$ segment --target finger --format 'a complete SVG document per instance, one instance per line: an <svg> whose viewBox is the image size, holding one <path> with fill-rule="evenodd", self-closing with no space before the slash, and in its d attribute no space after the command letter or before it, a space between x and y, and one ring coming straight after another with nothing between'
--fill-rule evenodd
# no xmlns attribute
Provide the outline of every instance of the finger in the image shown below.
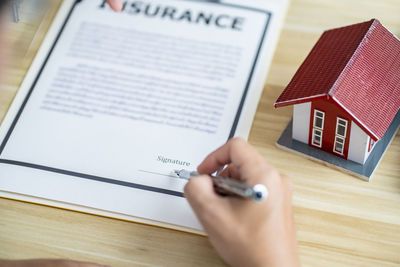
<svg viewBox="0 0 400 267"><path fill-rule="evenodd" d="M118 12L122 10L123 4L122 0L107 0L107 2L114 11Z"/></svg>
<svg viewBox="0 0 400 267"><path fill-rule="evenodd" d="M252 155L248 155L244 153L240 153L246 157L242 165L238 165L233 162L225 167L218 175L222 177L229 177L238 180L243 181L250 184L265 183L270 176L276 175L276 170L270 165L256 152L257 156Z"/></svg>
<svg viewBox="0 0 400 267"><path fill-rule="evenodd" d="M253 160L259 161L261 156L259 155L257 151L244 140L241 138L234 138L229 140L226 144L222 146L208 156L206 158L198 167L198 172L201 174L209 174L214 172L218 170L227 164L232 163L236 165L240 168L244 164Z"/></svg>
<svg viewBox="0 0 400 267"><path fill-rule="evenodd" d="M265 162L261 162L257 163L252 162L251 164L245 164L240 168L234 164L230 164L219 173L218 176L223 177L228 177L232 179L238 180L245 183L249 185L262 184L266 185L268 180L271 175L275 175L276 170Z"/></svg>
<svg viewBox="0 0 400 267"><path fill-rule="evenodd" d="M239 180L243 179L241 177L240 170L236 165L232 164L230 165L229 165L221 171L218 175L219 176L223 177L227 177Z"/></svg>

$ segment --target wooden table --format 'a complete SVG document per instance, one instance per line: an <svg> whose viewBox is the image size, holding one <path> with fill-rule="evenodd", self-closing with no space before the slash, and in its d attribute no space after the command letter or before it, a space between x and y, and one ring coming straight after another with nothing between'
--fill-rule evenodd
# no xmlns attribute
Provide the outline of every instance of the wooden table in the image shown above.
<svg viewBox="0 0 400 267"><path fill-rule="evenodd" d="M273 109L272 105L323 31L327 29L377 18L395 34L400 37L400 2L396 0L334 0L294 0L290 6L281 36L258 109L249 140L269 162L291 177L294 183L294 207L302 266L400 266L400 138L398 134L379 166L372 181L368 183L287 152L278 149L274 144L291 117L292 108ZM217 266L224 265L208 243L207 238L185 233L53 208L4 199L0 199L0 258L67 258L91 261L114 266ZM15 59L6 71L6 81L0 92L0 121L4 115L49 25L58 5L58 1L51 1L52 5L41 20L30 25L26 24L13 25L9 40L18 53L13 55ZM25 38L21 38L21 32L25 32Z"/></svg>

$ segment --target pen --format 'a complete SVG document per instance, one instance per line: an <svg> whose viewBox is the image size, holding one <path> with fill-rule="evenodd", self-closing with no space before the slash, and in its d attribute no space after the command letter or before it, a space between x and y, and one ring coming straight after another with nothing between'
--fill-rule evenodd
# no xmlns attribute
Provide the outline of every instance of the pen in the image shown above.
<svg viewBox="0 0 400 267"><path fill-rule="evenodd" d="M19 22L19 10L20 0L14 0L11 2L11 6L13 18L14 22L17 23Z"/></svg>
<svg viewBox="0 0 400 267"><path fill-rule="evenodd" d="M259 202L265 199L268 195L268 190L266 186L262 184L257 184L253 186L247 185L246 183L235 180L231 178L225 177L215 176L211 176L214 184L214 188L216 192L222 195L231 195L253 200ZM175 170L176 175L180 178L188 180L191 178L200 175L196 172L192 171L184 170Z"/></svg>

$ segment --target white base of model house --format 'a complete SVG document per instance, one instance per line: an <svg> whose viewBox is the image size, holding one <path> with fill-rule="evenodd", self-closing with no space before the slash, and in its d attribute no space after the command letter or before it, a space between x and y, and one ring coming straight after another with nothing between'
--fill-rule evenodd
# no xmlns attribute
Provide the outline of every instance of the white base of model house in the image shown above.
<svg viewBox="0 0 400 267"><path fill-rule="evenodd" d="M336 156L332 154L311 146L305 143L293 139L292 135L293 122L292 119L278 140L276 144L279 148L290 151L307 158L321 163L327 166L335 168L364 180L368 181L371 179L372 175L398 130L400 125L400 110L393 120L383 138L375 144L366 161L364 164L357 163L351 160L347 160Z"/></svg>

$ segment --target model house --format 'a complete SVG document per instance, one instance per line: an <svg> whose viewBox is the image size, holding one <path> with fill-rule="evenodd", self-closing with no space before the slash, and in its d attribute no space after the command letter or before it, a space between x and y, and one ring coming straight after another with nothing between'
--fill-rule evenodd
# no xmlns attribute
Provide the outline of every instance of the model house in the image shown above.
<svg viewBox="0 0 400 267"><path fill-rule="evenodd" d="M374 19L369 21L331 30L324 32L296 73L286 88L276 101L275 107L294 105L294 112L292 128L292 138L296 140L343 158L359 163L364 164L376 144L385 134L400 108L400 40L390 32L378 21Z"/></svg>

